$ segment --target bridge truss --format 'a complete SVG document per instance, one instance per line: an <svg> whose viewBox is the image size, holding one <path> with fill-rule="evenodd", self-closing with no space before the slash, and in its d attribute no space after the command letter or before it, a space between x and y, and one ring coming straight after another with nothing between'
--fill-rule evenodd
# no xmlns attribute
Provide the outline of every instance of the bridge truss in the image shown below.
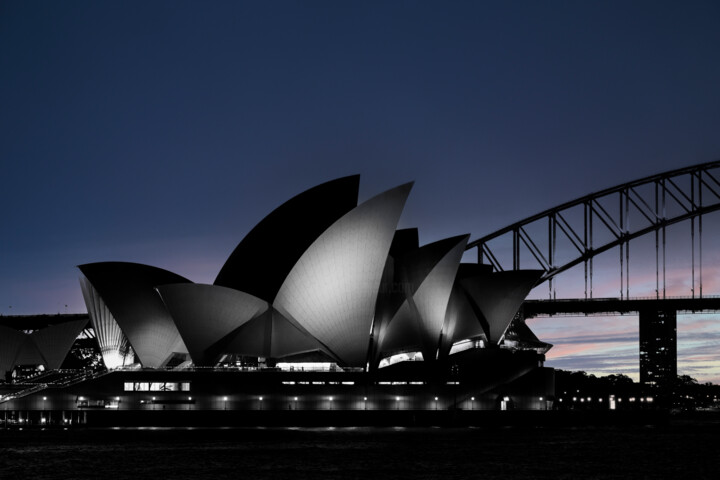
<svg viewBox="0 0 720 480"><path fill-rule="evenodd" d="M597 192L542 212L469 243L466 250L477 249L479 263L491 264L495 271L514 270L528 268L524 263L521 268L521 255L545 272L538 283L548 281L550 298L556 297L552 278L578 265L584 265L585 298L593 298L593 283L594 257L615 247L619 248L620 298L628 299L630 291L630 240L653 233L655 238L655 268L656 298L666 298L666 268L667 226L689 220L691 240L692 298L702 298L702 251L703 215L720 210L720 160L658 174ZM503 256L498 253L509 251L513 254Z"/></svg>

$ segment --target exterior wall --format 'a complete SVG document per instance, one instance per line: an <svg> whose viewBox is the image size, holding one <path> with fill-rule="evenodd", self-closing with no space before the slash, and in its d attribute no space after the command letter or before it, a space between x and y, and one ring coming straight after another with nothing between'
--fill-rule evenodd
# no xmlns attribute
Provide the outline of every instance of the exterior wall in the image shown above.
<svg viewBox="0 0 720 480"><path fill-rule="evenodd" d="M36 411L59 412L109 410L159 411L166 410L390 410L499 410L499 399L510 396L515 409L539 409L538 399L542 396L549 397L553 394L552 369L534 369L500 388L473 380L444 381L414 378L371 377L364 373L262 372L236 372L212 370L188 372L176 371L116 371L93 380L62 389L48 389L32 395L0 404L0 411ZM152 384L165 382L189 384L189 391L125 391L125 384Z"/></svg>

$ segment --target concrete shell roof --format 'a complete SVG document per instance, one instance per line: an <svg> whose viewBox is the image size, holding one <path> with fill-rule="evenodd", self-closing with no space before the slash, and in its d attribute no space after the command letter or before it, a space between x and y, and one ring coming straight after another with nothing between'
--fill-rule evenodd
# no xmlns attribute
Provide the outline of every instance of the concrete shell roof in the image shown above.
<svg viewBox="0 0 720 480"><path fill-rule="evenodd" d="M148 367L160 367L175 352L187 352L173 320L167 311L155 287L166 284L183 283L190 283L190 281L174 273L158 268L141 264L122 262L104 262L82 265L78 267L102 297L112 315L124 333L143 366Z"/></svg>
<svg viewBox="0 0 720 480"><path fill-rule="evenodd" d="M22 348L26 341L26 335L22 332L8 327L0 326L0 375L4 376L6 372L12 369L15 365L18 354Z"/></svg>
<svg viewBox="0 0 720 480"><path fill-rule="evenodd" d="M44 363L48 369L59 369L80 333L88 324L87 319L81 319L50 326L32 333L31 337L44 360Z"/></svg>
<svg viewBox="0 0 720 480"><path fill-rule="evenodd" d="M544 272L537 270L519 270L515 271L496 272L478 275L460 280L460 284L475 304L487 322L486 332L488 340L491 344L499 343L525 298Z"/></svg>
<svg viewBox="0 0 720 480"><path fill-rule="evenodd" d="M346 366L360 367L365 366L370 332L379 288L388 253L398 221L412 185L407 183L376 196L355 208L332 225L306 250L285 280L274 302L274 307L289 319L294 320L322 343Z"/></svg>
<svg viewBox="0 0 720 480"><path fill-rule="evenodd" d="M159 286L157 290L174 320L195 365L212 365L214 360L208 350L243 325L268 309L267 302L247 293L220 286L183 283Z"/></svg>
<svg viewBox="0 0 720 480"><path fill-rule="evenodd" d="M359 174L326 182L301 193L281 205L268 215L247 234L228 258L213 284L242 291L267 301L272 302L285 279L301 256L322 233L341 217L356 207L359 187Z"/></svg>
<svg viewBox="0 0 720 480"><path fill-rule="evenodd" d="M400 268L403 285L408 285L407 297L405 302L386 327L382 328L378 339L381 351L389 353L406 350L412 347L422 350L424 359L431 360L435 358L445 317L448 302L458 268L469 236L463 235L442 240L426 245L403 257Z"/></svg>
<svg viewBox="0 0 720 480"><path fill-rule="evenodd" d="M113 369L121 366L132 360L126 357L128 340L99 293L93 286L87 278L81 275L80 282L82 292L100 350L106 368Z"/></svg>
<svg viewBox="0 0 720 480"><path fill-rule="evenodd" d="M56 323L37 330L29 334L11 328L0 326L0 375L4 375L5 371L12 369L16 365L24 365L43 364L49 369L59 369L80 332L88 323L86 317L66 322Z"/></svg>

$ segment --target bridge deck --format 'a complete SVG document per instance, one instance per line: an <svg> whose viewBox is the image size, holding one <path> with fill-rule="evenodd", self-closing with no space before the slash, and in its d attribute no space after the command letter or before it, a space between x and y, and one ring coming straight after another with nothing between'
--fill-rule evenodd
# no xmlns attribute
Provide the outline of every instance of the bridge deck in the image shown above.
<svg viewBox="0 0 720 480"><path fill-rule="evenodd" d="M531 318L544 316L565 315L618 314L631 314L646 310L686 312L720 312L720 296L698 298L684 297L676 297L663 299L649 298L633 298L629 299L611 298L583 299L539 300L526 300L523 307L525 318Z"/></svg>

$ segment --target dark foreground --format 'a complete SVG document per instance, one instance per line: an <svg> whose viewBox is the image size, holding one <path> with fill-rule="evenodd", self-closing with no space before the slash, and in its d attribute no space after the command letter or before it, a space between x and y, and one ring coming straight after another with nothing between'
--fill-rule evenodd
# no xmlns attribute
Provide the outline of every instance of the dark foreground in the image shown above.
<svg viewBox="0 0 720 480"><path fill-rule="evenodd" d="M716 478L719 470L720 419L716 413L689 417L674 417L661 425L601 425L510 427L436 428L349 427L297 428L153 428L49 430L0 430L0 478L62 479L69 478L158 479L234 478L245 479L285 478L300 479L411 479L576 478Z"/></svg>

